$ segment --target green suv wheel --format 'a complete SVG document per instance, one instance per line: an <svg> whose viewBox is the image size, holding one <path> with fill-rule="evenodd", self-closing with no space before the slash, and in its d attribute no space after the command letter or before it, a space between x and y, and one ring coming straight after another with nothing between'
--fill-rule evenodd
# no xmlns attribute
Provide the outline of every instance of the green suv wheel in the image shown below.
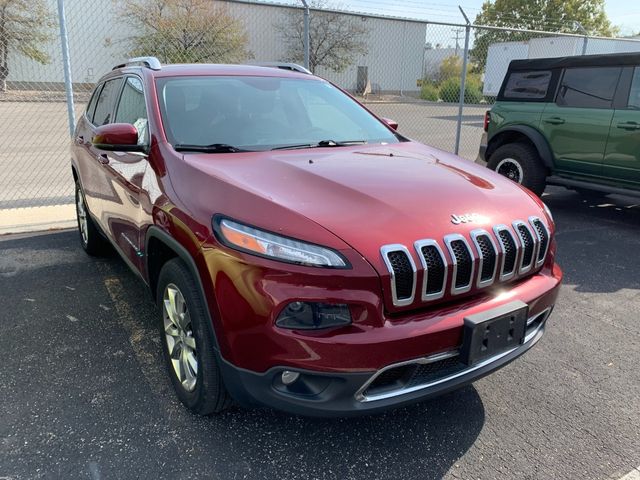
<svg viewBox="0 0 640 480"><path fill-rule="evenodd" d="M526 187L540 197L544 191L546 186L546 170L542 163L536 150L532 146L521 143L511 143L499 147L491 156L487 165L491 169L504 176Z"/></svg>

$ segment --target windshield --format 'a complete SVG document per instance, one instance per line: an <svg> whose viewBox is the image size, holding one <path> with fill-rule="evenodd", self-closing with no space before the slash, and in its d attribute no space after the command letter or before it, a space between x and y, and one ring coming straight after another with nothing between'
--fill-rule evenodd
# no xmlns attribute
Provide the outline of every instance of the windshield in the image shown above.
<svg viewBox="0 0 640 480"><path fill-rule="evenodd" d="M194 147L209 147L226 152L249 150L270 150L275 148L336 146L358 143L397 143L399 138L351 98L325 81L275 77L231 76L164 77L157 81L159 99L165 132L171 144L184 150Z"/></svg>

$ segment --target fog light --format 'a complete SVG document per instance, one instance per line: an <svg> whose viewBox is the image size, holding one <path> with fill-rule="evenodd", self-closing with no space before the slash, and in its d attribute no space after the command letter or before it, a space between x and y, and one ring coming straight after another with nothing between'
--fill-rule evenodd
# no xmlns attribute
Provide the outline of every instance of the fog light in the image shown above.
<svg viewBox="0 0 640 480"><path fill-rule="evenodd" d="M300 373L296 372L288 371L283 371L281 377L282 383L285 385L290 385L296 381L300 377Z"/></svg>
<svg viewBox="0 0 640 480"><path fill-rule="evenodd" d="M283 328L294 329L319 329L349 325L351 324L351 314L348 305L344 304L336 304L316 303L295 301L287 305L280 314L276 321L276 325Z"/></svg>

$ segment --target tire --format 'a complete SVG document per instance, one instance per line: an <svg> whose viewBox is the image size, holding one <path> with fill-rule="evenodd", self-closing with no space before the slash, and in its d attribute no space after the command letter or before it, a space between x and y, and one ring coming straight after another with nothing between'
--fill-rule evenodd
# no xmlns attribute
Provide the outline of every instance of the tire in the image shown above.
<svg viewBox="0 0 640 480"><path fill-rule="evenodd" d="M190 272L182 260L176 258L169 261L162 267L158 280L157 301L161 314L159 323L165 363L178 398L191 412L201 415L208 415L221 412L232 403L223 382L215 351L215 345L212 326L209 322L204 301Z"/></svg>
<svg viewBox="0 0 640 480"><path fill-rule="evenodd" d="M81 246L88 255L95 256L102 256L110 251L110 246L94 222L86 206L85 197L79 181L76 181L75 190L76 215Z"/></svg>
<svg viewBox="0 0 640 480"><path fill-rule="evenodd" d="M536 195L541 196L545 189L546 185L546 169L542 163L536 149L532 146L522 143L511 143L500 146L490 157L487 167L520 184L533 191Z"/></svg>

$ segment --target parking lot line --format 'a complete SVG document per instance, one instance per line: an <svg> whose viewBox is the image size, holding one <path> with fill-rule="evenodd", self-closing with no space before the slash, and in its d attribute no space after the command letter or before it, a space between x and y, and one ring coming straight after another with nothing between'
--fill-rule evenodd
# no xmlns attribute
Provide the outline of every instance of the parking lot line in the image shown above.
<svg viewBox="0 0 640 480"><path fill-rule="evenodd" d="M639 468L636 468L626 474L618 479L619 480L640 480L640 466L637 467Z"/></svg>

